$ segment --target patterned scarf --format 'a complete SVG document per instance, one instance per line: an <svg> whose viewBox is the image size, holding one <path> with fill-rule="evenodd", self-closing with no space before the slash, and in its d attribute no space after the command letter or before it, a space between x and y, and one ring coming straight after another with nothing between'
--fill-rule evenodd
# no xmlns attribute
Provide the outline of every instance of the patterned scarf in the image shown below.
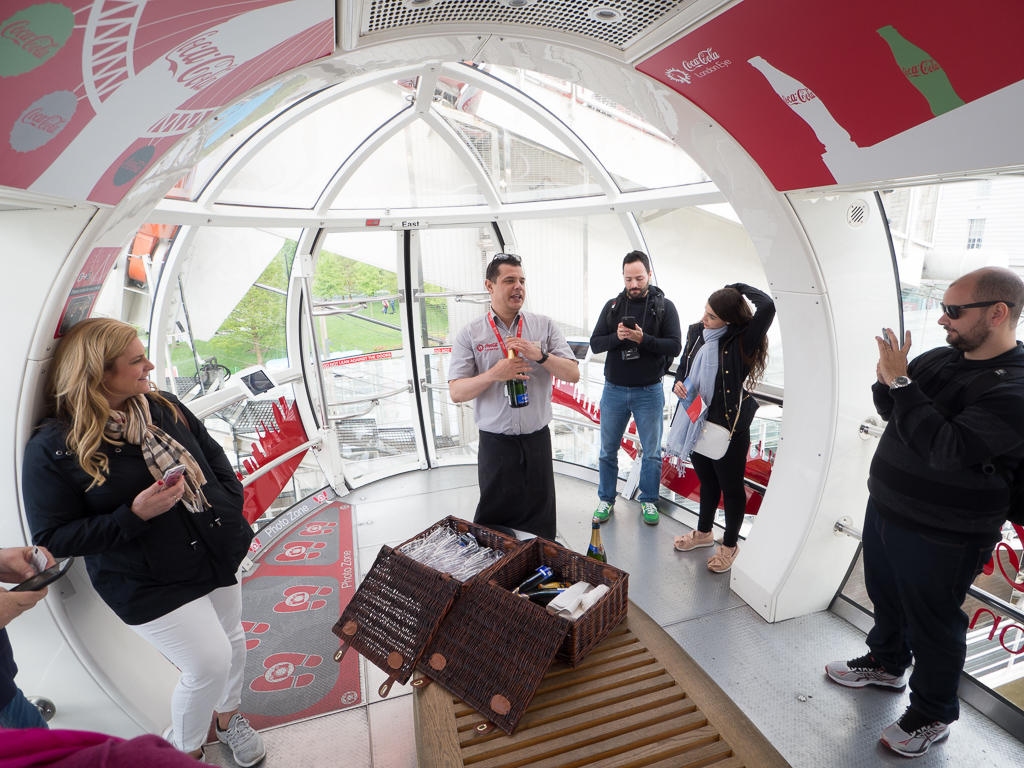
<svg viewBox="0 0 1024 768"><path fill-rule="evenodd" d="M690 379L706 407L695 423L691 421L686 412L678 405L672 420L665 450L669 455L687 459L690 455L703 429L706 419L707 411L713 398L719 363L719 340L730 327L726 324L719 329L703 329L704 345L697 351L690 369Z"/></svg>
<svg viewBox="0 0 1024 768"><path fill-rule="evenodd" d="M168 469L180 464L186 468L183 478L185 484L181 501L190 512L197 513L211 507L200 489L207 480L198 464L182 445L152 422L148 397L141 394L127 399L124 411L112 411L105 428L105 435L111 439L140 446L148 468L155 479L160 480Z"/></svg>

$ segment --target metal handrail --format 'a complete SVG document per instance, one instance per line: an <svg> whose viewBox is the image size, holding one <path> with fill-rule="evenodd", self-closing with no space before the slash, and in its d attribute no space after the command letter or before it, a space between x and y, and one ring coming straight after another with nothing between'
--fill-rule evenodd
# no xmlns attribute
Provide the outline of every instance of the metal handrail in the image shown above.
<svg viewBox="0 0 1024 768"><path fill-rule="evenodd" d="M267 464L262 466L256 471L249 475L241 481L243 487L246 487L256 480L285 462L296 455L310 448L318 446L322 444L322 438L316 438L316 439L308 441L297 447L290 450L281 456L277 457Z"/></svg>
<svg viewBox="0 0 1024 768"><path fill-rule="evenodd" d="M833 528L834 534L838 536L845 535L860 541L862 540L862 531L852 526L852 519L846 516L837 520Z"/></svg>
<svg viewBox="0 0 1024 768"><path fill-rule="evenodd" d="M350 305L365 303L372 301L379 301L397 299L402 299L401 293L387 295L367 297L361 297L331 301L313 302L312 307L319 307L348 306Z"/></svg>
<svg viewBox="0 0 1024 768"><path fill-rule="evenodd" d="M362 398L337 402L327 402L327 406L332 407L339 407L367 402L378 403L381 399L385 399L400 394L411 391L412 385L408 384L402 387L389 392L380 393Z"/></svg>
<svg viewBox="0 0 1024 768"><path fill-rule="evenodd" d="M448 292L430 293L414 291L413 296L414 299L438 298L454 298L459 302L465 297L488 297L488 302L490 294L486 291L466 291Z"/></svg>
<svg viewBox="0 0 1024 768"><path fill-rule="evenodd" d="M323 316L344 315L355 314L368 307L369 305L366 301L356 305L343 308L334 307L329 305L329 309L316 309L312 310L312 316Z"/></svg>

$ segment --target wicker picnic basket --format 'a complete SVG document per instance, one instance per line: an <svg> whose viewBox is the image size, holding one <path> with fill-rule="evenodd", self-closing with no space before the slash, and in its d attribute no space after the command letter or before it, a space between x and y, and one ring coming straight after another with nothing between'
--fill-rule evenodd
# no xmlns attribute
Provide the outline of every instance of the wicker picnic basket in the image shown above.
<svg viewBox="0 0 1024 768"><path fill-rule="evenodd" d="M584 581L597 586L605 583L610 590L579 619L573 622L555 657L572 667L577 666L606 635L625 618L628 606L628 573L612 566L597 561L549 541L537 538L526 543L511 555L498 562L489 577L490 581L508 590L512 590L542 565L550 567L556 579L571 583ZM530 604L535 611L546 613L546 609Z"/></svg>
<svg viewBox="0 0 1024 768"><path fill-rule="evenodd" d="M569 628L570 622L566 619L548 614L545 609L491 582L478 581L461 596L428 646L417 667L427 678L419 678L412 685L420 687L432 679L478 711L491 723L509 734L513 732L533 698ZM491 724L482 721L476 726L477 732L484 733L491 729Z"/></svg>
<svg viewBox="0 0 1024 768"><path fill-rule="evenodd" d="M456 533L471 532L480 544L507 553L521 546L515 539L454 517L447 517L396 548L382 547L373 565L332 629L342 642L334 660L340 662L351 647L390 676L378 691L382 697L387 696L394 682L407 683L424 649L460 593L470 584L482 578L486 579L500 563L490 566L465 584L451 577L416 561L399 551L400 547L426 536L443 526Z"/></svg>

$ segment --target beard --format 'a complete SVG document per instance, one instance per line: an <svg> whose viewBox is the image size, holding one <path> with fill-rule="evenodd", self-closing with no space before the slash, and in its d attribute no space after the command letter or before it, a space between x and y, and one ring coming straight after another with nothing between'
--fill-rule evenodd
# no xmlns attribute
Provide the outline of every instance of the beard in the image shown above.
<svg viewBox="0 0 1024 768"><path fill-rule="evenodd" d="M989 338L992 332L982 319L974 325L962 332L959 332L947 330L946 342L953 348L965 353L973 352L984 344Z"/></svg>

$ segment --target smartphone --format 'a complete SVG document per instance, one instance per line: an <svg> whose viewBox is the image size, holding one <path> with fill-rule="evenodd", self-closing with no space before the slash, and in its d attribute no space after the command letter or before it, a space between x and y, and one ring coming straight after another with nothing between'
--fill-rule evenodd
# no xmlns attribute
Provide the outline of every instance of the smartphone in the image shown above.
<svg viewBox="0 0 1024 768"><path fill-rule="evenodd" d="M886 329L883 326L881 333L881 335L886 344L889 344L891 347L891 341Z"/></svg>
<svg viewBox="0 0 1024 768"><path fill-rule="evenodd" d="M10 589L11 592L22 591L38 591L60 578L69 570L74 558L70 557L42 571Z"/></svg>
<svg viewBox="0 0 1024 768"><path fill-rule="evenodd" d="M162 480L165 485L170 485L175 483L185 472L185 466L179 464L167 470L164 474Z"/></svg>
<svg viewBox="0 0 1024 768"><path fill-rule="evenodd" d="M636 328L636 322L634 316L624 316L621 321L624 326L632 330Z"/></svg>

